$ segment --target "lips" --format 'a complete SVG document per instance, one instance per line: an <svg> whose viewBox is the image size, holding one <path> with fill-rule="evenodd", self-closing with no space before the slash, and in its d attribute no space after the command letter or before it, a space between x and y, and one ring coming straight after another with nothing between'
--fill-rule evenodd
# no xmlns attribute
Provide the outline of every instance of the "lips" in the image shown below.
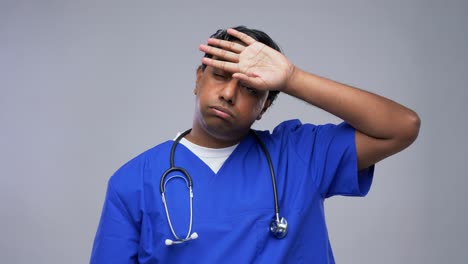
<svg viewBox="0 0 468 264"><path fill-rule="evenodd" d="M233 117L234 116L232 112L228 109L224 107L218 106L212 106L210 108L216 116L217 116L223 119L228 119Z"/></svg>

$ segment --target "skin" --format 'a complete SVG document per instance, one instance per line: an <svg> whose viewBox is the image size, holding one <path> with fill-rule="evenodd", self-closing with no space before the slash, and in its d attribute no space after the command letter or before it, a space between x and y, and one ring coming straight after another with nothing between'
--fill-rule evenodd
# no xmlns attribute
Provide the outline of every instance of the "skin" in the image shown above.
<svg viewBox="0 0 468 264"><path fill-rule="evenodd" d="M246 136L251 126L255 120L259 120L270 104L269 99L267 101L268 91L256 90L245 85L243 81L233 78L231 73L222 70L208 65L203 71L200 66L197 72L197 80L194 92L196 96L196 107L191 132L185 137L196 144L207 147L214 148L222 148L236 144Z"/></svg>
<svg viewBox="0 0 468 264"><path fill-rule="evenodd" d="M227 33L239 39L241 43L214 39L208 39L210 46L202 44L198 49L214 56L213 58L203 58L201 62L208 66L204 71L198 69L195 93L197 97L197 106L192 130L187 139L197 144L208 147L224 147L238 143L247 133L254 121L261 118L261 116L271 103L266 98L269 90L278 90L305 101L330 113L344 120L356 129L355 138L359 170L369 167L379 161L408 147L418 136L421 121L415 112L393 101L378 95L324 78L304 71L292 64L284 55L245 34L229 28ZM215 111L209 106L220 104L225 111L231 113L229 116ZM212 72L222 72L227 78L220 82ZM260 96L254 97L247 92L253 88Z"/></svg>

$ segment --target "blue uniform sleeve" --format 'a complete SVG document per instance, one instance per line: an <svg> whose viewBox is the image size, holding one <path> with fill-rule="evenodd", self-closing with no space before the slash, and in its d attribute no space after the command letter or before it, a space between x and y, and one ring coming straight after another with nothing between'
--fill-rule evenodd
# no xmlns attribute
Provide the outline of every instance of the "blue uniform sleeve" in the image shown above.
<svg viewBox="0 0 468 264"><path fill-rule="evenodd" d="M368 192L372 183L374 169L374 165L359 172L355 142L355 129L348 124L344 122L338 125L332 124L318 125L302 124L297 120L288 124L290 131L288 138L288 148L293 148L297 152L297 156L301 158L313 180L318 190L323 197L326 198L336 195L353 196L365 196Z"/></svg>
<svg viewBox="0 0 468 264"><path fill-rule="evenodd" d="M355 129L348 124L344 122L338 125L329 124L318 127L314 148L313 159L315 164L318 165L314 170L315 174L315 181L322 195L326 198L336 195L353 196L366 196L370 188L373 177L374 165L362 171L358 171L358 165L355 141Z"/></svg>
<svg viewBox="0 0 468 264"><path fill-rule="evenodd" d="M111 181L109 181L105 200L100 221L94 242L90 262L91 264L106 263L137 263L137 256L139 241L139 232L129 213L116 190L114 189Z"/></svg>

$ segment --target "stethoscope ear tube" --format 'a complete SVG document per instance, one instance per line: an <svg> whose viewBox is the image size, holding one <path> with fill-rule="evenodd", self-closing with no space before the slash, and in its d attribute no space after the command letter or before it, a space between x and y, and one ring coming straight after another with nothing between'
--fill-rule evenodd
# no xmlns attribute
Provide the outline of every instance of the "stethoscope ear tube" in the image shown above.
<svg viewBox="0 0 468 264"><path fill-rule="evenodd" d="M167 169L161 177L160 184L160 192L162 195L165 191L165 187L168 180L169 181L171 179L170 177L167 181L166 178L170 173L179 171L180 172L184 175L184 177L178 176L185 180L188 188L192 189L193 185L193 182L191 177L185 169L181 167L172 167L168 169Z"/></svg>

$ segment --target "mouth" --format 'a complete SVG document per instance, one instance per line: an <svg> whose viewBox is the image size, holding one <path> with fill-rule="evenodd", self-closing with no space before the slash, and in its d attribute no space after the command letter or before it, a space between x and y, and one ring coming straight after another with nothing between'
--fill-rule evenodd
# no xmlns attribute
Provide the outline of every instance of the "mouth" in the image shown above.
<svg viewBox="0 0 468 264"><path fill-rule="evenodd" d="M228 109L220 106L212 106L210 108L214 114L216 116L222 119L229 119L233 117L233 113Z"/></svg>

